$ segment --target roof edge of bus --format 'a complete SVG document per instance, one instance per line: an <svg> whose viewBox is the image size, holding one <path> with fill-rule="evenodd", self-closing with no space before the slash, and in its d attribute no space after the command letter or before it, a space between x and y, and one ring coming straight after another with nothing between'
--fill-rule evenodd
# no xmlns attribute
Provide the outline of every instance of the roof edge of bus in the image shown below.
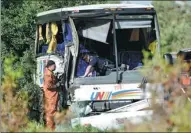
<svg viewBox="0 0 191 133"><path fill-rule="evenodd" d="M150 4L147 5L143 4L145 5L141 4L94 4L92 5L85 5L77 6L62 8L55 9L42 12L38 13L37 16L38 17L39 17L50 14L54 13L58 13L64 11L62 12L67 11L83 10L90 10L94 9L94 10L98 9L111 8L154 8L154 6Z"/></svg>

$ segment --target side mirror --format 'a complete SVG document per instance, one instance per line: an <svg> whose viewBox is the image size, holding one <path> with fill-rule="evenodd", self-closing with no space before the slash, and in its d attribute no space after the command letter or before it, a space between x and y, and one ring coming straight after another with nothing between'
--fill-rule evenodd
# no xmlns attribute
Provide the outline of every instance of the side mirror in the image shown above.
<svg viewBox="0 0 191 133"><path fill-rule="evenodd" d="M173 58L171 54L167 53L163 55L164 60L168 63L166 64L173 65Z"/></svg>

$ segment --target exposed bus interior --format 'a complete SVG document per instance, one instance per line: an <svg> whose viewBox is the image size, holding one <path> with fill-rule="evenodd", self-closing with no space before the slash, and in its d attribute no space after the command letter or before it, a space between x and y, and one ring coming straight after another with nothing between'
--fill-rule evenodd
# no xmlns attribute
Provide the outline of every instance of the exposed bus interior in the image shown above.
<svg viewBox="0 0 191 133"><path fill-rule="evenodd" d="M152 21L145 21L141 23L144 25L138 25L129 26L128 23L125 26L125 22L128 22L128 20L126 21L122 21L124 24L119 25L120 21L118 24L116 21L116 34L118 65L118 69L124 71L133 70L140 66L144 65L142 61L143 59L143 55L142 51L143 49L147 51L149 51L148 47L149 43L155 40L156 40L156 36L153 26L154 28ZM116 70L116 65L114 41L113 32L113 25L111 20L76 20L75 22L77 30L79 34L80 42L80 49L79 53L84 52L82 51L87 51L98 56L107 60L111 63L110 66L113 66L113 70ZM79 57L78 62L78 66L75 77L78 77L83 75L88 64ZM111 69L108 69L108 74L112 73ZM92 76L96 76L95 72ZM133 20L132 23L134 23ZM107 76L109 75L104 75Z"/></svg>
<svg viewBox="0 0 191 133"><path fill-rule="evenodd" d="M65 48L65 44L68 44L66 43L72 40L71 32L70 34L71 31L65 30L63 30L67 27L69 27L69 26L68 22L67 24L63 26L64 25L60 22L62 21L57 21L55 22L58 28L58 31L55 37L56 41L56 50L52 53L61 54L59 55L64 55ZM42 32L40 33L43 38L43 40L39 40L38 42L37 55L39 55L46 54L50 43L50 40L48 43L48 39L47 35L49 35L49 38L52 39L51 28L51 24L53 23L49 22L51 23L45 23L38 26L40 27L41 25L42 29ZM49 25L49 28L47 28L47 25ZM68 33L65 33L66 32Z"/></svg>
<svg viewBox="0 0 191 133"><path fill-rule="evenodd" d="M153 19L145 20L139 19L141 20L116 20L115 25L116 38L117 48L117 56L115 52L114 38L113 21L110 19L101 20L103 19L74 19L74 23L78 34L79 42L79 48L78 55L79 55L77 60L76 65L74 84L87 84L90 82L93 84L104 82L102 83L116 83L116 69L123 72L123 81L128 80L126 81L133 80L141 80L142 78L138 72L134 71L137 67L145 65L142 63L143 57L142 49L149 51L148 47L150 43L156 39L155 28ZM104 76L97 76L96 71L94 71L92 77L80 78L80 76L84 75L86 69L88 65L80 56L83 51L87 51L98 56L100 58L105 59L109 61L109 66L110 66L108 70ZM58 27L58 31L56 37L57 44L55 53L64 56L65 44L66 46L68 42L72 42L72 32L71 27L68 21L64 21L64 23L61 21L57 21L56 23ZM47 23L42 24L42 35L44 39L38 42L37 55L45 54L47 53L48 45L46 37L47 35L47 26L46 28ZM116 66L116 55L117 57L118 66ZM128 72L132 71L133 74ZM70 61L70 65L73 63ZM71 69L70 66L68 71Z"/></svg>

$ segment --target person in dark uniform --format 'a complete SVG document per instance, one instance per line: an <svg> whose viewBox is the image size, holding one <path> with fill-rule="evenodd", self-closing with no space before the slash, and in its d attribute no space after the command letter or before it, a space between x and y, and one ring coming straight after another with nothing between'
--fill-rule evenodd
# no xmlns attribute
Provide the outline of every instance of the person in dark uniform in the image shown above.
<svg viewBox="0 0 191 133"><path fill-rule="evenodd" d="M89 53L83 53L81 57L88 63L88 65L85 72L83 76L80 77L87 77L92 76L92 72L95 70L97 74L97 76L104 76L106 74L106 70L107 70L106 66L108 63L106 59L99 58L97 55L92 55Z"/></svg>

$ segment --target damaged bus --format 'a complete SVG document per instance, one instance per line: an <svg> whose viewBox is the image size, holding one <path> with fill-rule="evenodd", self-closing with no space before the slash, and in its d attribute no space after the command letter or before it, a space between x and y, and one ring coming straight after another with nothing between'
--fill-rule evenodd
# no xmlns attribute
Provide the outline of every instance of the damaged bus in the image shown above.
<svg viewBox="0 0 191 133"><path fill-rule="evenodd" d="M57 67L55 72L57 75L58 79L62 81L63 92L62 106L70 105L76 102L82 102L87 104L89 111L83 114L89 115L92 114L100 114L103 112L122 111L126 112L132 109L136 102L137 104L135 110L139 110L146 106L148 106L147 101L143 101L145 98L145 94L144 87L146 82L143 76L139 71L144 65L143 61L143 50L160 53L160 40L159 27L156 12L152 5L126 4L99 4L95 5L88 5L64 8L57 9L43 12L37 14L37 27L35 49L37 64L37 69L35 77L35 83L42 87L43 80L43 73L47 60L51 59L55 61ZM106 59L108 62L106 66L107 70L105 75L99 76L95 70L91 77L81 77L84 73L88 65L80 56L85 51L94 53L100 58ZM128 105L133 104L131 108ZM137 106L139 101L140 107Z"/></svg>

